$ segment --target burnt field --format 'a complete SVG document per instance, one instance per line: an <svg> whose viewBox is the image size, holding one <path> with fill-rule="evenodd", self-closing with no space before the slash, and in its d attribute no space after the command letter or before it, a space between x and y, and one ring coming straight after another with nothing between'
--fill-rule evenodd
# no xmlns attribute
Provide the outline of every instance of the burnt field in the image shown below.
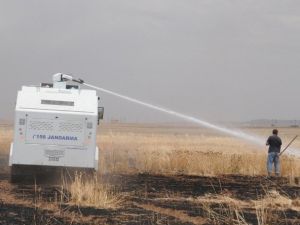
<svg viewBox="0 0 300 225"><path fill-rule="evenodd" d="M0 178L0 224L119 224L261 224L262 219L267 224L300 224L300 218L298 197L300 193L300 187L290 184L286 178L268 179L260 175L255 177L231 175L215 177L189 176L185 175L169 176L142 174L130 175L114 175L103 177L104 182L109 182L115 185L123 197L123 203L114 209L77 206L69 203L61 194L61 186L57 184L42 183L31 184L27 181L14 184L9 183L9 173L1 173Z"/></svg>
<svg viewBox="0 0 300 225"><path fill-rule="evenodd" d="M12 140L13 129L9 126L1 129L0 154L0 224L21 225L26 224L139 224L143 225L158 224L238 224L248 225L285 224L300 224L300 208L299 163L299 159L286 156L282 159L282 168L283 178L266 178L265 167L266 153L257 147L226 136L220 135L207 130L193 127L180 127L168 126L128 124L107 124L100 126L98 144L101 150L100 155L99 172L89 179L82 173L68 183L60 177L52 177L48 174L41 178L21 180L15 183L10 183L10 171L8 167L9 144ZM300 130L286 128L281 130L283 139L288 140ZM254 133L265 136L269 134L269 129L249 129ZM296 141L294 146L299 147L300 142Z"/></svg>

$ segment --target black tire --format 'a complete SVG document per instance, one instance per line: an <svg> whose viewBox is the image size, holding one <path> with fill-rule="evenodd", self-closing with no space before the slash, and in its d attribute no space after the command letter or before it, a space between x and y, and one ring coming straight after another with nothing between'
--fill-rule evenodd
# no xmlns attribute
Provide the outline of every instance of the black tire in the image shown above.
<svg viewBox="0 0 300 225"><path fill-rule="evenodd" d="M11 183L21 183L34 180L34 176L27 171L23 166L16 165L12 165L11 167L10 180Z"/></svg>

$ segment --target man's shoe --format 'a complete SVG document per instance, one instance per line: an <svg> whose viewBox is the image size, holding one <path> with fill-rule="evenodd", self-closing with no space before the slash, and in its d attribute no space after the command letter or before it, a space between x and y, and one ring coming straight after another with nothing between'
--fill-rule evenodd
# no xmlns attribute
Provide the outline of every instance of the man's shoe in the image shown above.
<svg viewBox="0 0 300 225"><path fill-rule="evenodd" d="M270 172L268 172L268 177L271 177L272 175L272 173Z"/></svg>

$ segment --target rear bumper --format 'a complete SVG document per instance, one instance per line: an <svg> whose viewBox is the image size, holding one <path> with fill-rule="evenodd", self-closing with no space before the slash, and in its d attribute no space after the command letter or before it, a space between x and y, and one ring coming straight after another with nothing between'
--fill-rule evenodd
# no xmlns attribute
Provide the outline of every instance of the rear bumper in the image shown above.
<svg viewBox="0 0 300 225"><path fill-rule="evenodd" d="M80 171L82 172L84 171L89 172L93 172L96 170L93 168L87 168L71 167L67 167L49 166L45 166L29 165L13 164L11 167L11 171L12 175L16 175L20 174L25 175L43 175L48 173L50 174L54 174L59 173L63 171L68 171L68 173L72 173Z"/></svg>
<svg viewBox="0 0 300 225"><path fill-rule="evenodd" d="M85 156L84 154L80 154L75 155L69 154L64 162L51 162L50 164L46 155L42 153L45 151L39 149L34 149L35 146L30 147L26 146L24 148L20 147L16 148L13 143L11 143L9 157L9 166L19 166L36 167L47 168L45 167L54 168L69 168L88 169L92 169L96 171L98 170L99 156L99 150L97 145L95 151L89 150L93 152L92 155L94 157L89 157L89 161L84 162ZM83 151L78 151L79 153L83 153ZM36 152L32 151L36 150ZM26 154L23 153L26 152ZM53 155L56 156L58 155Z"/></svg>

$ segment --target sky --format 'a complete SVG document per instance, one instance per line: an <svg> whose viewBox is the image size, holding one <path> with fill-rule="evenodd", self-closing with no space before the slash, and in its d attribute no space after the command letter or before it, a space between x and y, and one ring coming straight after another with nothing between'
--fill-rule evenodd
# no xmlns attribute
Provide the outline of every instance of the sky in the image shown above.
<svg viewBox="0 0 300 225"><path fill-rule="evenodd" d="M36 85L42 82L51 82L53 74L59 72L70 74L83 79L88 83L202 119L210 121L246 121L256 119L300 119L300 106L299 102L300 90L300 1L264 0L154 0L150 1L142 0L91 0L87 1L77 0L32 0L20 1L12 0L8 1L0 0L0 100L1 104L0 119L12 120L17 91L24 85ZM105 120L117 119L129 122L161 122L178 121L177 119L99 92L101 103L105 108Z"/></svg>

